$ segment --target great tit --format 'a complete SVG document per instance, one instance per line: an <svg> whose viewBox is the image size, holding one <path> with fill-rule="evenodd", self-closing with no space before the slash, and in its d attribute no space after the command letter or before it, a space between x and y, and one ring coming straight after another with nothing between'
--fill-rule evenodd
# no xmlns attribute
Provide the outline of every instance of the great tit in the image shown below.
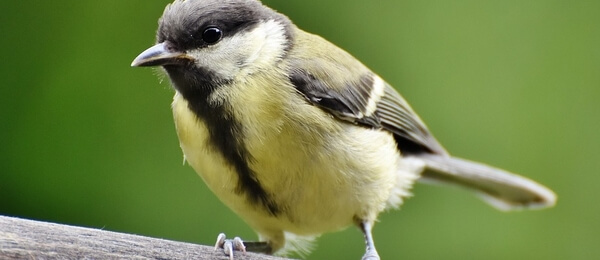
<svg viewBox="0 0 600 260"><path fill-rule="evenodd" d="M364 259L379 259L370 231L380 212L400 206L416 180L456 185L472 190L493 206L502 210L549 207L555 204L556 196L551 190L529 179L486 165L450 156L432 135L422 121L398 92L347 52L318 36L299 29L285 16L265 6L256 0L176 0L167 6L159 21L157 44L144 51L133 61L132 66L162 66L176 91L172 107L177 133L185 159L201 177L218 198L242 218L258 233L260 238L254 249L274 253L292 245L294 241L356 225L364 232L366 244ZM253 244L236 239L232 242L220 235L217 243L229 253Z"/></svg>

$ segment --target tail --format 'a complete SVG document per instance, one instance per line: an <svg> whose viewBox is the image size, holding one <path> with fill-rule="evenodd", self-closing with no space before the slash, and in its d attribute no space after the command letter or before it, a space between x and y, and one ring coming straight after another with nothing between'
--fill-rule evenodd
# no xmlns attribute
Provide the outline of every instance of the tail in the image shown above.
<svg viewBox="0 0 600 260"><path fill-rule="evenodd" d="M425 162L425 170L422 174L420 181L455 185L470 189L476 192L487 202L498 209L505 211L519 209L537 209L554 206L556 199L554 192L544 186L524 177L499 169L483 164L449 156L428 154L421 154L414 157Z"/></svg>

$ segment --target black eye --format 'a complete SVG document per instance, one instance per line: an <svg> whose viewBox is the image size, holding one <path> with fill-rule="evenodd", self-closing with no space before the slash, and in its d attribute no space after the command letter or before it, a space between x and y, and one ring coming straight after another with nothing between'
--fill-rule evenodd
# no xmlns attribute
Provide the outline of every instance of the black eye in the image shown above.
<svg viewBox="0 0 600 260"><path fill-rule="evenodd" d="M219 41L222 37L222 32L219 28L213 27L209 27L204 30L202 34L202 39L205 43L209 44L213 44Z"/></svg>

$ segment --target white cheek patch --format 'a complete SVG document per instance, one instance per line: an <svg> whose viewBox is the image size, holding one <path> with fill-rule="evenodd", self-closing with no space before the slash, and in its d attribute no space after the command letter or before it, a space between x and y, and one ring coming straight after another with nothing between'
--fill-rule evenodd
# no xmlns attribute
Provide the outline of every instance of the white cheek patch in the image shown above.
<svg viewBox="0 0 600 260"><path fill-rule="evenodd" d="M259 23L253 30L226 37L216 44L205 48L189 51L187 54L196 58L196 63L199 67L208 68L222 78L231 79L253 73L260 70L269 68L278 60L282 58L287 42L284 26L275 20L270 20Z"/></svg>
<svg viewBox="0 0 600 260"><path fill-rule="evenodd" d="M287 40L285 33L284 26L278 22L270 20L259 25L252 31L246 34L251 42L254 43L253 46L249 46L250 55L246 58L246 64L248 68L256 68L254 69L268 68L281 58L287 45Z"/></svg>

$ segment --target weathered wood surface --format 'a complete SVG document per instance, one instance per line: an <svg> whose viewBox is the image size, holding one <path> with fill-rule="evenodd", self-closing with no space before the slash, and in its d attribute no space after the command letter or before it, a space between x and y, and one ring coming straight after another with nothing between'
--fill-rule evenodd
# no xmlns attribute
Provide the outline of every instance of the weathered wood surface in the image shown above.
<svg viewBox="0 0 600 260"><path fill-rule="evenodd" d="M10 217L0 216L0 259L228 259L221 250L214 251L213 247L141 236L94 229ZM244 254L236 252L235 260L269 259L274 260L282 258L251 253Z"/></svg>

